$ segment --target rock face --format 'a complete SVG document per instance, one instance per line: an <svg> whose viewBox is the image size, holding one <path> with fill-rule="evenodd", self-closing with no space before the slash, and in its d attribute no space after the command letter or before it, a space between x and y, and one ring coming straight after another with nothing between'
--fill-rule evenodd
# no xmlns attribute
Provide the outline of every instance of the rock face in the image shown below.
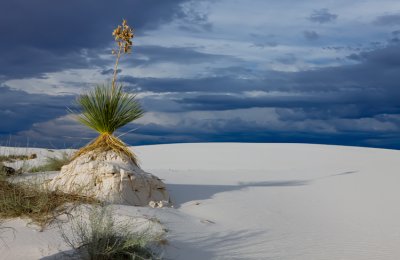
<svg viewBox="0 0 400 260"><path fill-rule="evenodd" d="M49 183L49 187L54 190L58 190L67 193L75 193L94 197L102 201L118 204L122 204L138 206L147 206L151 202L170 201L169 195L164 184L160 179L153 175L145 172L129 160L127 156L118 154L113 151L106 151L104 152L89 152L80 156L67 165L63 166L59 174Z"/></svg>

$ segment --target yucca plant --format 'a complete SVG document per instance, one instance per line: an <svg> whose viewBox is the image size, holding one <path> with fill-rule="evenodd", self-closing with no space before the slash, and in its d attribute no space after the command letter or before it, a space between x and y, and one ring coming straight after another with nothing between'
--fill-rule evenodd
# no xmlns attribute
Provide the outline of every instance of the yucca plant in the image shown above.
<svg viewBox="0 0 400 260"><path fill-rule="evenodd" d="M137 161L134 155L121 140L113 135L116 130L133 121L139 118L143 115L143 111L135 96L124 91L122 85L117 85L116 80L119 60L122 54L126 53L130 53L132 47L133 29L129 27L126 20L123 20L122 25L120 25L113 31L113 35L118 45L118 49L111 52L116 56L116 60L114 68L114 73L111 85L98 85L93 90L81 95L77 99L77 103L81 110L77 118L79 122L98 132L101 135L86 146L82 148L74 155L73 159L87 152L97 150L102 151L113 150L119 154L126 154L137 166Z"/></svg>

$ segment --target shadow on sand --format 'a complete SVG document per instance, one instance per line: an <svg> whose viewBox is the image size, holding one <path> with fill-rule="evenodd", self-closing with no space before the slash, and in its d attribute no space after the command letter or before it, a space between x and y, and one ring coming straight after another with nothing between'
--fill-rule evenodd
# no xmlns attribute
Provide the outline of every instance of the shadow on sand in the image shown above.
<svg viewBox="0 0 400 260"><path fill-rule="evenodd" d="M192 238L189 238L184 241L180 240L171 239L172 246L168 249L167 259L189 259L194 260L217 259L262 259L269 253L266 248L269 242L264 234L268 231L262 230L235 230L237 231L218 232L207 234L198 234Z"/></svg>
<svg viewBox="0 0 400 260"><path fill-rule="evenodd" d="M190 201L211 199L210 198L218 193L233 191L237 191L243 189L251 187L287 187L302 186L307 185L312 181L306 180L286 180L282 181L275 181L253 182L240 182L236 185L204 185L182 184L168 184L167 187L172 197L175 206L179 208L183 204Z"/></svg>
<svg viewBox="0 0 400 260"><path fill-rule="evenodd" d="M215 194L232 191L236 191L251 187L292 187L308 185L315 181L322 179L339 176L346 176L354 174L359 172L356 169L351 171L347 171L318 178L307 180L285 180L273 181L251 182L240 182L236 185L205 185L183 184L168 184L167 187L172 197L174 205L178 208L183 204L187 202L199 200L204 200L212 198Z"/></svg>

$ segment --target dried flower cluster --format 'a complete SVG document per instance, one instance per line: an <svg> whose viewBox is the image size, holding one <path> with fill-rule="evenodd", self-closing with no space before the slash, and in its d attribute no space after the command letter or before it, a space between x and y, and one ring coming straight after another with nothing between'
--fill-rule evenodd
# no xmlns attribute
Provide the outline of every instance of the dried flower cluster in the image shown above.
<svg viewBox="0 0 400 260"><path fill-rule="evenodd" d="M114 36L115 40L118 44L118 48L119 47L117 51L113 50L112 54L116 55L116 62L114 68L114 72L112 82L112 89L115 90L116 86L115 87L117 74L119 60L121 55L122 50L123 48L124 53L130 53L130 52L132 48L132 40L131 40L134 36L133 29L128 25L126 20L124 19L123 18L122 26L120 25L113 31L112 35Z"/></svg>
<svg viewBox="0 0 400 260"><path fill-rule="evenodd" d="M124 48L124 53L128 53L130 52L132 47L132 43L131 39L134 37L133 29L129 27L126 20L124 19L122 23L122 26L120 25L114 30L112 34L115 38L116 43L117 42L120 49ZM114 55L117 52L113 51Z"/></svg>

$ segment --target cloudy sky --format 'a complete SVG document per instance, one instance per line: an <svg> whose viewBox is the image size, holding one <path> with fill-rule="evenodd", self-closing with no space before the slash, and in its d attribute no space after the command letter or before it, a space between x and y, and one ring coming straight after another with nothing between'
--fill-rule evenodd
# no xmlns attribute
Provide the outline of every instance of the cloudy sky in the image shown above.
<svg viewBox="0 0 400 260"><path fill-rule="evenodd" d="M298 142L364 146L400 149L400 0L305 0L301 1L287 0L274 1L270 0L123 0L119 1L79 0L60 1L48 0L0 0L0 115L0 144L23 145L66 148L82 146L97 134L77 124L66 108L74 108L75 97L94 86L111 81L114 58L110 53L115 44L110 32L125 18L135 31L133 54L123 57L120 66L119 80L129 92L136 93L146 112L144 117L120 130L123 140L132 145L184 142Z"/></svg>

